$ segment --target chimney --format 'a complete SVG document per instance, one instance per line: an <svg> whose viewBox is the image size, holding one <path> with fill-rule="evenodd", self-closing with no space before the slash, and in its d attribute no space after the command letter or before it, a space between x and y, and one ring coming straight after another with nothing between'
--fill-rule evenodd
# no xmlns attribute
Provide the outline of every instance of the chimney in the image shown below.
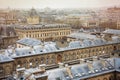
<svg viewBox="0 0 120 80"><path fill-rule="evenodd" d="M93 63L92 65L93 62L88 60L86 61L90 70L90 72L89 73L95 72L93 70L92 72L93 68Z"/></svg>
<svg viewBox="0 0 120 80"><path fill-rule="evenodd" d="M104 67L106 67L106 64L105 59L101 58L100 59L100 60Z"/></svg>
<svg viewBox="0 0 120 80"><path fill-rule="evenodd" d="M45 72L45 68L46 64L42 64L41 66L40 64L38 68L40 69L40 70Z"/></svg>
<svg viewBox="0 0 120 80"><path fill-rule="evenodd" d="M64 68L64 63L57 63L59 64L59 68Z"/></svg>
<svg viewBox="0 0 120 80"><path fill-rule="evenodd" d="M12 54L15 54L15 47L12 47Z"/></svg>
<svg viewBox="0 0 120 80"><path fill-rule="evenodd" d="M72 78L73 78L71 71L71 67L67 65L65 65L66 69L67 72L71 79Z"/></svg>
<svg viewBox="0 0 120 80"><path fill-rule="evenodd" d="M99 59L99 57L95 56L93 56L93 61L98 61Z"/></svg>
<svg viewBox="0 0 120 80"><path fill-rule="evenodd" d="M86 63L86 60L84 59L80 59L80 64L82 64Z"/></svg>

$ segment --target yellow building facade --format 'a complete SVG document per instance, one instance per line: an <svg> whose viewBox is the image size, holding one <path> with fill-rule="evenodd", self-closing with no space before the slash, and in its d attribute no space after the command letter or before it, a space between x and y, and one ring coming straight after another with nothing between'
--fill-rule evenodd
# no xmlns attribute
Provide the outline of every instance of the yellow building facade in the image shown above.
<svg viewBox="0 0 120 80"><path fill-rule="evenodd" d="M39 24L40 23L40 19L39 16L34 16L32 17L28 17L27 20L27 24L32 24L30 25Z"/></svg>
<svg viewBox="0 0 120 80"><path fill-rule="evenodd" d="M49 25L32 25L20 26L18 27L16 26L15 30L17 34L19 37L19 39L26 38L26 37L31 38L35 38L42 41L54 40L58 40L61 39L66 36L70 34L71 32L71 27L69 25L63 24L51 24Z"/></svg>

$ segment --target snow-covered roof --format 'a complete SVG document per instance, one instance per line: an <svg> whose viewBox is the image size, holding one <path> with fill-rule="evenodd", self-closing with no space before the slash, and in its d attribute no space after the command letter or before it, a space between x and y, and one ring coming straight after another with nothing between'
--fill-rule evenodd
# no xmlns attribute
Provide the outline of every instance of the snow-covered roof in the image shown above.
<svg viewBox="0 0 120 80"><path fill-rule="evenodd" d="M118 71L119 73L120 69L120 58L110 58L106 59L94 60L91 62L92 61L88 62L88 61L85 63L78 64L70 66L69 65L62 68L57 68L49 70L45 70L47 71L45 72L44 73L35 75L31 73L42 71L39 69L41 68L34 68L26 69L24 72L24 78L28 77L29 75L29 79L37 77L48 76L48 80L60 80L58 79L63 80L79 80L88 78L97 76L102 75L108 73L112 73L110 72Z"/></svg>
<svg viewBox="0 0 120 80"><path fill-rule="evenodd" d="M66 28L71 26L67 24L40 24L38 25L18 25L14 27L17 29L38 29L51 28L61 28L66 27Z"/></svg>
<svg viewBox="0 0 120 80"><path fill-rule="evenodd" d="M0 54L0 63L3 62L13 61L14 60L10 57L6 55Z"/></svg>
<svg viewBox="0 0 120 80"><path fill-rule="evenodd" d="M58 80L56 79L60 80L58 79L62 80L66 80L67 75L66 77L64 72L67 72L63 69L56 69L58 70L53 70L49 72L50 71L46 72L50 75L48 75L48 80Z"/></svg>
<svg viewBox="0 0 120 80"><path fill-rule="evenodd" d="M32 38L24 38L22 39L17 41L17 43L27 46L34 46L42 44L43 43L39 40Z"/></svg>
<svg viewBox="0 0 120 80"><path fill-rule="evenodd" d="M70 42L68 47L71 48L79 48L83 46L81 44L80 41L73 41L71 42Z"/></svg>
<svg viewBox="0 0 120 80"><path fill-rule="evenodd" d="M57 46L56 42L46 42L42 43L44 42L40 43L42 42L39 43L43 45L38 45L30 47L29 46L27 47L19 48L15 48L15 51L11 50L13 49L8 49L5 51L6 55L15 57L19 57L32 55L39 54L45 54L53 52L57 52L73 49L80 48L84 48L88 47L97 46L109 44L118 43L120 42L120 39L117 37L113 37L113 40L108 42L103 39L99 38L97 38L93 40L89 39L85 39L82 41L72 41L68 43L68 46L60 48ZM28 44L29 40L28 43L26 40L25 44L27 42Z"/></svg>
<svg viewBox="0 0 120 80"><path fill-rule="evenodd" d="M114 43L119 43L120 41L120 37L116 36L114 36L113 35L112 40Z"/></svg>
<svg viewBox="0 0 120 80"><path fill-rule="evenodd" d="M90 33L76 32L78 33L73 33L67 36L70 37L78 39L96 39L98 38L94 35L88 34Z"/></svg>
<svg viewBox="0 0 120 80"><path fill-rule="evenodd" d="M115 70L120 72L120 58L110 58L107 60L113 67L114 65Z"/></svg>
<svg viewBox="0 0 120 80"><path fill-rule="evenodd" d="M79 80L87 78L96 76L104 74L115 71L118 69L116 68L120 69L119 67L120 65L120 58L115 58L111 59L111 58L109 59L94 61L91 63L86 63L74 65L72 65L69 72L73 73L72 74L72 79L71 77L70 73L69 75L66 68L52 69L54 70L47 71L48 75L48 80L56 80L56 78L58 78L64 80ZM111 64L110 61L114 60L116 60ZM115 63L117 65L111 65L114 64Z"/></svg>
<svg viewBox="0 0 120 80"><path fill-rule="evenodd" d="M20 56L33 54L33 52L29 47L26 47L22 48L16 48L15 51L16 56ZM15 55L14 54L14 56L15 56Z"/></svg>
<svg viewBox="0 0 120 80"><path fill-rule="evenodd" d="M120 30L110 29L105 30L103 33L107 33L111 34L120 35Z"/></svg>

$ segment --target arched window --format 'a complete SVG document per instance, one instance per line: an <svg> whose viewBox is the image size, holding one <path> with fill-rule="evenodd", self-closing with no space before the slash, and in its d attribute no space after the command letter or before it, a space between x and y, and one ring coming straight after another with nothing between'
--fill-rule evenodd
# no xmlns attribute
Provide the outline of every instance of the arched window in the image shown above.
<svg viewBox="0 0 120 80"><path fill-rule="evenodd" d="M76 57L77 57L78 60L79 58L79 54L78 52Z"/></svg>
<svg viewBox="0 0 120 80"><path fill-rule="evenodd" d="M118 47L114 46L114 50L118 49L116 48Z"/></svg>
<svg viewBox="0 0 120 80"><path fill-rule="evenodd" d="M32 59L29 60L30 64L29 63L30 67L33 67L34 65L34 60Z"/></svg>
<svg viewBox="0 0 120 80"><path fill-rule="evenodd" d="M46 64L49 64L49 60L51 60L49 58L51 57L47 56L46 59Z"/></svg>
<svg viewBox="0 0 120 80"><path fill-rule="evenodd" d="M109 80L107 78L103 78L103 80Z"/></svg>
<svg viewBox="0 0 120 80"><path fill-rule="evenodd" d="M44 64L45 58L43 57L41 57L41 64Z"/></svg>
<svg viewBox="0 0 120 80"><path fill-rule="evenodd" d="M28 63L26 59L25 61L24 59L23 64L24 62L23 67L27 68L28 66L27 67Z"/></svg>
<svg viewBox="0 0 120 80"><path fill-rule="evenodd" d="M4 71L2 66L1 68L0 66L0 74L1 76L4 72L2 71Z"/></svg>
<svg viewBox="0 0 120 80"><path fill-rule="evenodd" d="M55 61L55 56L53 54L51 58L51 63L54 64L56 60Z"/></svg>
<svg viewBox="0 0 120 80"><path fill-rule="evenodd" d="M17 67L21 67L22 66L22 62L20 61L21 60L17 61Z"/></svg>
<svg viewBox="0 0 120 80"><path fill-rule="evenodd" d="M12 73L11 69L12 71L11 66L6 66L5 69L5 73L7 73L7 75L13 74Z"/></svg>
<svg viewBox="0 0 120 80"><path fill-rule="evenodd" d="M39 58L36 58L35 61L35 65L36 67L39 66Z"/></svg>
<svg viewBox="0 0 120 80"><path fill-rule="evenodd" d="M64 60L67 61L67 54L64 54Z"/></svg>
<svg viewBox="0 0 120 80"><path fill-rule="evenodd" d="M114 76L110 76L109 79L110 80L114 80Z"/></svg>

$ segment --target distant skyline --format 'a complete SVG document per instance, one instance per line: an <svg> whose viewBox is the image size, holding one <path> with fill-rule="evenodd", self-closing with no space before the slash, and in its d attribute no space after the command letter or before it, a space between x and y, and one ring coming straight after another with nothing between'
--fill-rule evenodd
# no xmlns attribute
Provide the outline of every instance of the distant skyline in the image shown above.
<svg viewBox="0 0 120 80"><path fill-rule="evenodd" d="M116 6L120 6L120 0L0 0L0 8L6 8L10 7L11 8L33 8L31 7L38 8L43 8L47 7L54 8L96 8L105 7Z"/></svg>

